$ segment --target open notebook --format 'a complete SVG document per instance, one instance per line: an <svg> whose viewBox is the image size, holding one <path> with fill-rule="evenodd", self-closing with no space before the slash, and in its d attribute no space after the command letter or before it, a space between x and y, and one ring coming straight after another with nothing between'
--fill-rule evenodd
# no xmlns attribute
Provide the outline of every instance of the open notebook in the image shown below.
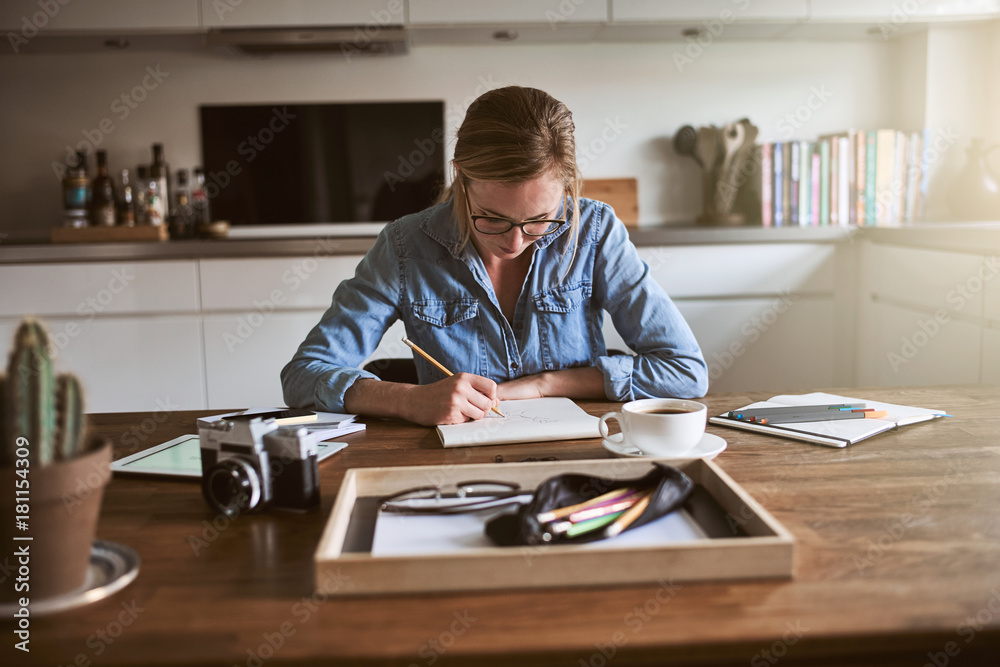
<svg viewBox="0 0 1000 667"><path fill-rule="evenodd" d="M599 437L598 418L590 415L568 398L548 397L547 398L503 401L498 406L504 417L490 413L481 420L458 424L437 426L437 432L444 447L455 447Z"/></svg>
<svg viewBox="0 0 1000 667"><path fill-rule="evenodd" d="M887 417L880 419L866 419L836 420L764 425L743 421L723 415L712 417L707 421L712 424L765 433L827 446L843 448L882 432L906 425L946 416L944 411L899 405L869 400L816 392L808 394L775 396L768 400L732 409L737 410L805 405L826 405L842 403L865 403L866 407L887 412Z"/></svg>

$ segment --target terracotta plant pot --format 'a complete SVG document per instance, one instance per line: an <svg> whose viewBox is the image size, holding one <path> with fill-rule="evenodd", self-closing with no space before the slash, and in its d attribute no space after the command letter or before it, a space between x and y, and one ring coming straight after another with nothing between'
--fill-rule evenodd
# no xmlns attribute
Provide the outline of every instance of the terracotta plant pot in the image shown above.
<svg viewBox="0 0 1000 667"><path fill-rule="evenodd" d="M24 514L17 509L16 482L23 479L15 467L0 470L0 513L5 519L0 526L0 542L11 547L11 576L0 589L0 602L11 603L25 596L34 602L71 593L85 586L104 488L111 477L112 446L109 441L93 440L86 453L69 461L55 463L44 467L35 465L28 468L27 530L18 529L17 517ZM27 564L18 554L25 546L28 550ZM28 589L18 591L26 582ZM29 536L31 540L15 540Z"/></svg>

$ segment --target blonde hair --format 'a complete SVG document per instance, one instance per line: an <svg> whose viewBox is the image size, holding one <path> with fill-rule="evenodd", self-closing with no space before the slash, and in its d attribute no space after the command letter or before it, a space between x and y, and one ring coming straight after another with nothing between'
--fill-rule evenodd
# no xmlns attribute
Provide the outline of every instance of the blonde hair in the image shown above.
<svg viewBox="0 0 1000 667"><path fill-rule="evenodd" d="M579 199L581 183L576 158L573 117L567 107L544 91L518 86L509 86L485 92L471 104L457 133L453 164L452 183L444 189L437 202L443 203L453 199L453 213L456 220L463 221L462 248L471 237L471 224L465 199L466 188L458 186L458 179L489 182L519 183L534 179L554 170L563 183L570 205L567 211L574 257L579 226Z"/></svg>

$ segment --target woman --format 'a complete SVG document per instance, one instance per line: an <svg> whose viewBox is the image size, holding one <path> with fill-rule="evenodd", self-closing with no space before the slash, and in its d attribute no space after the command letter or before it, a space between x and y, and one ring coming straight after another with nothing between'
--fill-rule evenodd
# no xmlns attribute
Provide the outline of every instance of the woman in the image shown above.
<svg viewBox="0 0 1000 667"><path fill-rule="evenodd" d="M403 418L426 426L481 419L500 400L556 396L623 401L652 396L699 397L708 390L706 363L688 325L637 255L623 224L606 204L580 198L572 115L564 105L540 90L513 86L487 92L472 104L458 132L454 160L454 180L437 205L387 225L350 280L337 287L331 306L280 374L288 406ZM392 322L402 318L409 339L457 374L447 378L422 358L415 358L421 385L384 382L357 367L371 354ZM611 315L614 326L636 355L608 355L601 331L604 310Z"/></svg>

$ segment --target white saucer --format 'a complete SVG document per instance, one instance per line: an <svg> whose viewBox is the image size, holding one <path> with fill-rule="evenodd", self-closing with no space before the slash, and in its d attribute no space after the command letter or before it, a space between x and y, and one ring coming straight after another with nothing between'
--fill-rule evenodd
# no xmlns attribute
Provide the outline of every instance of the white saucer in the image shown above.
<svg viewBox="0 0 1000 667"><path fill-rule="evenodd" d="M701 441L690 450L689 450L676 458L713 458L726 449L727 443L723 438L706 432ZM633 457L638 458L649 457L633 445L626 443L618 443L602 438L604 448L617 457L626 458Z"/></svg>

